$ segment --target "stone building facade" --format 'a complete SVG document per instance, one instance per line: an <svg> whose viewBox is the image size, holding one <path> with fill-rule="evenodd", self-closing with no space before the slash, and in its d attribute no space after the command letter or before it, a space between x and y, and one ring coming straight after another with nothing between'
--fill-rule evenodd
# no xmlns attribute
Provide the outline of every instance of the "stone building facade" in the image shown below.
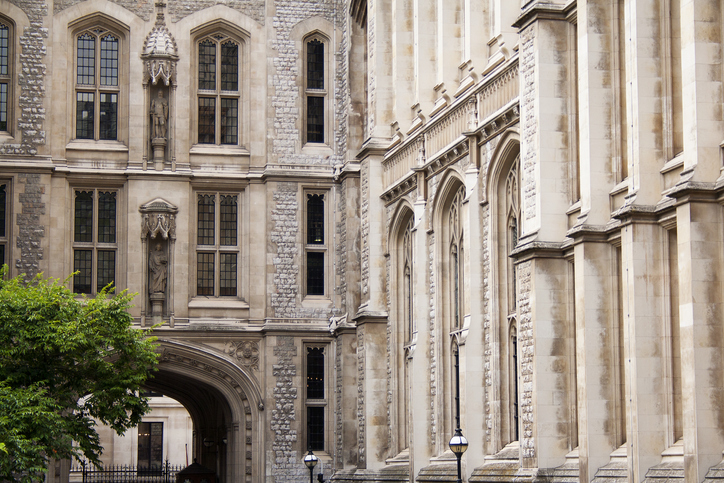
<svg viewBox="0 0 724 483"><path fill-rule="evenodd" d="M311 447L321 460L317 470L336 481L456 481L456 464L447 444L458 422L470 444L463 458L464 481L649 481L676 478L691 483L721 478L724 443L724 214L723 158L724 10L718 0L165 0L0 0L0 251L12 274L63 276L78 271L70 285L91 297L109 282L137 294L133 314L139 327L158 326L160 369L147 388L183 403L193 422L191 456L218 473L222 482L291 482L310 477L301 459ZM66 462L58 462L49 479L64 480Z"/></svg>

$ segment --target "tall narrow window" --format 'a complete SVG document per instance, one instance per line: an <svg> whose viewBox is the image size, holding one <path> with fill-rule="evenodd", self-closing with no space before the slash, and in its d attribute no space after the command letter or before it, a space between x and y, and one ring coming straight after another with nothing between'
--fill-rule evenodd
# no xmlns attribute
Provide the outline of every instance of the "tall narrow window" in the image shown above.
<svg viewBox="0 0 724 483"><path fill-rule="evenodd" d="M517 329L515 325L512 325L510 331L510 338L509 342L510 352L510 369L509 373L511 379L509 384L511 388L511 436L514 442L515 441L519 440L519 428L518 379L518 346Z"/></svg>
<svg viewBox="0 0 724 483"><path fill-rule="evenodd" d="M321 451L325 450L325 415L327 403L325 387L325 347L306 347L306 396L305 403L306 407L307 433L307 443L308 449L315 451Z"/></svg>
<svg viewBox="0 0 724 483"><path fill-rule="evenodd" d="M306 208L306 275L306 295L325 295L325 262L326 256L325 217L326 215L324 194L320 193L307 193Z"/></svg>
<svg viewBox="0 0 724 483"><path fill-rule="evenodd" d="M405 343L411 343L415 331L413 311L413 295L412 272L412 238L413 218L411 215L405 230L403 237L403 267L404 313L404 321L406 330Z"/></svg>
<svg viewBox="0 0 724 483"><path fill-rule="evenodd" d="M218 33L203 38L198 43L198 118L197 131L199 144L239 145L240 68L240 42L226 34Z"/></svg>
<svg viewBox="0 0 724 483"><path fill-rule="evenodd" d="M12 45L12 30L9 23L0 18L0 131L10 131L9 119L11 118L9 110L12 103L11 89L13 85L12 78L12 53L11 49Z"/></svg>
<svg viewBox="0 0 724 483"><path fill-rule="evenodd" d="M465 189L462 185L458 190L454 198L450 207L449 223L450 245L449 249L450 259L450 272L452 292L450 296L451 303L452 325L452 329L457 329L462 327L462 321L464 305L463 300L463 247L462 249L463 233L461 219L461 208Z"/></svg>
<svg viewBox="0 0 724 483"><path fill-rule="evenodd" d="M7 203L8 195L8 182L0 182L0 266L4 264L8 263L8 238L9 240L8 231L8 207Z"/></svg>
<svg viewBox="0 0 724 483"><path fill-rule="evenodd" d="M116 140L118 135L119 73L119 53L120 43L119 36L102 28L97 28L80 33L75 37L76 45L76 64L75 87L76 105L75 130L77 139L100 140Z"/></svg>
<svg viewBox="0 0 724 483"><path fill-rule="evenodd" d="M137 454L138 458L138 473L147 475L161 472L163 468L163 422L141 422L138 426L138 450Z"/></svg>
<svg viewBox="0 0 724 483"><path fill-rule="evenodd" d="M508 255L511 255L517 244L519 235L518 236L519 204L518 171L516 162L510 171L506 183L506 202L508 226L507 235L507 245L506 249ZM508 263L507 267L508 277L508 305L509 313L514 313L516 309L516 285L517 283L516 270L512 257L508 257Z"/></svg>
<svg viewBox="0 0 724 483"><path fill-rule="evenodd" d="M306 70L305 89L306 111L306 143L325 143L325 107L327 92L327 87L325 67L325 40L316 34L305 41L306 47Z"/></svg>
<svg viewBox="0 0 724 483"><path fill-rule="evenodd" d="M196 292L197 296L219 297L230 296L234 297L238 295L238 262L239 248L238 233L239 219L238 194L208 193L198 194L197 203L197 269Z"/></svg>
<svg viewBox="0 0 724 483"><path fill-rule="evenodd" d="M116 220L117 191L90 190L75 190L73 260L74 272L79 272L72 278L75 293L94 294L101 290L107 285L115 282L117 245Z"/></svg>
<svg viewBox="0 0 724 483"><path fill-rule="evenodd" d="M683 86L682 57L681 4L681 0L669 0L668 4L669 10L669 49L670 55L669 62L670 107L671 124L670 122L671 144L669 156L672 158L683 151Z"/></svg>

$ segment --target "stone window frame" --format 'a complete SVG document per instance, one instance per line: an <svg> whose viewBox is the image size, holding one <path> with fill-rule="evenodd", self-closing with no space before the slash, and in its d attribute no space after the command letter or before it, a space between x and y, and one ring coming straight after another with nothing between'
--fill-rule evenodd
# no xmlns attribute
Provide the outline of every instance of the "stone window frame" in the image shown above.
<svg viewBox="0 0 724 483"><path fill-rule="evenodd" d="M153 425L161 425L161 446L162 456L161 461L163 466L163 453L165 453L167 449L166 441L167 431L167 421L151 420L145 420L145 419L139 423L136 433L136 449L137 461L139 462L138 469L139 474L142 473L146 475L151 475L160 474L162 468L155 469L150 467L146 469L142 469L140 466L141 456L141 440L142 436L148 436L149 440L149 444L151 444L152 436L152 432L146 435L142 435L142 425L149 425L149 431L153 431ZM148 449L149 457L153 449L149 447Z"/></svg>
<svg viewBox="0 0 724 483"><path fill-rule="evenodd" d="M391 349L389 357L395 370L391 374L393 385L396 389L394 401L390 411L392 440L391 449L396 458L402 457L404 450L409 449L411 395L410 378L410 367L416 347L417 337L417 328L414 316L414 238L416 231L414 209L408 200L404 200L396 209L389 228L390 284L390 319L392 330L390 343Z"/></svg>
<svg viewBox="0 0 724 483"><path fill-rule="evenodd" d="M243 275L244 257L242 247L243 225L244 189L225 189L217 190L200 188L193 191L193 214L190 223L191 227L189 244L194 248L190 251L191 263L189 278L190 282L189 287L192 304L196 301L210 300L222 303L226 301L244 301L243 295L245 288ZM223 246L219 244L220 220L221 213L220 208L220 196L231 195L237 197L237 212L236 245ZM214 245L198 245L198 219L199 195L215 195ZM223 253L233 253L237 254L236 289L236 295L219 295L220 283L220 269L219 256ZM198 295L198 252L211 252L215 253L214 272L214 295Z"/></svg>
<svg viewBox="0 0 724 483"><path fill-rule="evenodd" d="M130 60L130 32L128 27L103 13L95 13L79 19L69 24L68 45L68 65L72 67L67 71L68 86L72 86L68 91L68 138L72 145L88 145L95 149L111 149L126 148L129 143L129 110ZM118 39L118 86L99 88L100 76L100 58L96 57L98 61L96 68L98 78L95 89L77 84L77 61L78 37L86 32L91 32L100 40L101 36L110 33ZM99 112L100 97L98 95L102 92L118 93L116 130L116 140L99 140L99 119L94 120L94 139L77 138L77 128L76 124L77 108L76 96L79 91L83 92L93 90L97 93L95 112ZM100 41L95 49L100 50Z"/></svg>
<svg viewBox="0 0 724 483"><path fill-rule="evenodd" d="M250 80L250 34L244 30L223 19L218 19L193 29L190 33L192 50L190 57L190 75L189 138L192 151L218 150L225 151L236 149L245 149L249 146L250 118L249 90ZM234 40L239 45L238 78L238 91L225 92L219 89L213 94L209 92L199 90L199 74L198 70L199 44L206 39L216 36L222 36L227 40ZM215 143L198 143L199 103L199 97L214 96L219 100L223 98L238 98L237 135L237 144L223 144L219 141L220 137L220 124L216 126ZM215 120L220 121L220 103L217 103Z"/></svg>
<svg viewBox="0 0 724 483"><path fill-rule="evenodd" d="M320 407L324 408L324 449L313 449L314 453L319 457L329 456L329 450L333 448L331 436L332 437L333 422L330 413L333 391L331 387L332 377L330 358L331 345L329 343L316 341L304 341L302 345L303 360L302 365L303 373L302 377L303 385L306 388L307 373L308 369L307 361L307 357L309 349L322 349L324 357L324 399L311 399L307 397L307 393L305 388L303 396L303 433L304 435L303 450L309 450L309 444L307 437L308 411L308 407Z"/></svg>
<svg viewBox="0 0 724 483"><path fill-rule="evenodd" d="M331 231L330 197L331 189L327 188L319 188L306 187L302 189L301 218L303 229L300 231L302 235L303 258L302 262L303 270L300 270L302 292L304 301L330 301L332 292L330 288L331 281L330 272L330 250L331 245L330 241ZM323 196L324 206L324 242L320 244L312 244L308 243L308 235L309 231L308 220L308 204L309 196L319 195ZM324 253L323 259L324 267L323 271L324 277L324 289L323 294L308 294L308 265L307 260L309 252Z"/></svg>
<svg viewBox="0 0 724 483"><path fill-rule="evenodd" d="M331 99L331 76L332 63L331 48L332 44L330 38L318 29L305 35L302 40L302 54L301 58L302 70L302 79L303 107L301 111L302 126L302 146L311 148L318 147L330 147L333 133L331 126L333 117L330 109ZM308 45L314 41L318 41L324 46L323 89L309 88L308 54L309 56ZM323 98L323 142L314 142L308 141L308 120L309 98Z"/></svg>
<svg viewBox="0 0 724 483"><path fill-rule="evenodd" d="M7 124L5 129L0 129L0 140L6 136L12 138L16 126L15 121L17 116L15 116L17 99L19 96L14 95L17 87L15 74L16 70L16 27L15 23L11 18L0 13L0 24L8 28L8 40L7 65L8 71L5 73L0 72L0 84L7 84L6 96L5 113Z"/></svg>
<svg viewBox="0 0 724 483"><path fill-rule="evenodd" d="M92 249L91 288L90 293L75 293L79 296L92 297L97 296L97 280L98 270L97 251L102 250L115 251L115 261L113 286L117 292L125 287L125 259L121 248L124 244L125 236L125 217L123 216L125 203L125 194L122 186L111 183L105 183L92 185L78 183L70 185L70 201L69 205L70 213L70 228L68 235L70 240L69 261L70 272L75 272L75 249ZM101 243L97 241L98 225L98 192L116 192L115 233L115 242L109 243ZM93 193L92 230L92 238L90 242L76 242L75 237L75 225L76 195L77 191L89 191ZM71 289L74 290L74 282L71 281Z"/></svg>
<svg viewBox="0 0 724 483"><path fill-rule="evenodd" d="M2 256L0 258L0 264L8 264L8 275L10 275L12 255L12 235L11 230L13 225L12 222L13 217L12 202L13 196L12 183L12 179L8 178L0 178L0 187L5 186L4 195L4 203L2 200L2 195L0 195L0 210L4 210L4 220L0 216L0 222L5 222L0 224L0 245L2 248Z"/></svg>

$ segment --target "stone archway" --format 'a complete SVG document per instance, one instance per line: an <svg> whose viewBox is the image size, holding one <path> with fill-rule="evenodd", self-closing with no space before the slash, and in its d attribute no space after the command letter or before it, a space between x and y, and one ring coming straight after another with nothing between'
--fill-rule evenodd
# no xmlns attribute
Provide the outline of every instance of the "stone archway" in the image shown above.
<svg viewBox="0 0 724 483"><path fill-rule="evenodd" d="M248 483L259 480L263 473L260 445L260 413L265 408L255 379L225 355L209 347L184 341L158 340L160 356L157 373L145 384L150 389L171 397L185 406L191 416L194 426L192 457L205 467L216 470L221 483L241 482Z"/></svg>

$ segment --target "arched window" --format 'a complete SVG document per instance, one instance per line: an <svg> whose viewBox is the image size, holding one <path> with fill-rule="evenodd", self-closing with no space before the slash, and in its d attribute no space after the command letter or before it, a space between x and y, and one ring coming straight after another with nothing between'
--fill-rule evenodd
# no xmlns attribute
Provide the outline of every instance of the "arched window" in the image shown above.
<svg viewBox="0 0 724 483"><path fill-rule="evenodd" d="M463 309L464 307L463 274L463 233L461 219L461 207L464 196L465 189L462 185L456 193L450 206L449 221L449 259L451 294L450 292L452 330L462 328Z"/></svg>
<svg viewBox="0 0 724 483"><path fill-rule="evenodd" d="M121 90L119 81L121 53L121 35L103 26L95 26L78 32L74 35L75 51L75 138L89 140L118 140L118 129L120 94Z"/></svg>
<svg viewBox="0 0 724 483"><path fill-rule="evenodd" d="M506 247L507 255L511 254L517 245L519 232L518 223L520 214L519 209L519 193L518 170L516 161L507 176L505 192L507 225L507 245ZM512 259L509 255L507 264L508 280L508 312L513 314L516 310L516 270Z"/></svg>
<svg viewBox="0 0 724 483"><path fill-rule="evenodd" d="M238 145L240 137L240 117L241 87L240 70L242 49L240 40L222 32L216 32L212 34L200 37L197 41L197 107L197 142L201 144L224 145Z"/></svg>
<svg viewBox="0 0 724 483"><path fill-rule="evenodd" d="M411 215L404 230L402 247L403 253L403 277L404 297L403 305L404 309L405 339L405 344L409 344L413 340L414 331L416 330L414 322L413 311L412 262L412 238L413 218Z"/></svg>
<svg viewBox="0 0 724 483"><path fill-rule="evenodd" d="M327 54L328 40L320 34L316 33L305 38L303 42L304 46L304 63L305 67L304 84L304 111L305 115L304 130L304 143L312 143L321 144L328 143L327 124L326 114L328 98L329 83Z"/></svg>

